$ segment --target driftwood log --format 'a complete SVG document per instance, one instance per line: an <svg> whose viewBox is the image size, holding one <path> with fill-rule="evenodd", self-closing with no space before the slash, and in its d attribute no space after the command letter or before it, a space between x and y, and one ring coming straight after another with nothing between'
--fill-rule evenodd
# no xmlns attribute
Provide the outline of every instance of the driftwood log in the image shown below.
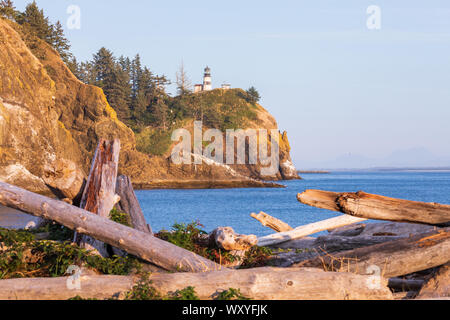
<svg viewBox="0 0 450 320"><path fill-rule="evenodd" d="M382 275L387 278L402 276L440 266L450 261L450 228L446 228L428 233L417 235L411 237L372 246L333 254L328 254L306 261L293 265L296 267L314 267L323 268L328 271L351 272L361 274L367 274L367 270L375 268L379 269Z"/></svg>
<svg viewBox="0 0 450 320"><path fill-rule="evenodd" d="M345 215L342 216L326 220L314 223L299 227L291 231L286 232L282 232L259 238L258 241L258 246L271 246L293 240L299 239L313 234L331 229L342 227L347 225L365 221L366 219L357 218L351 216Z"/></svg>
<svg viewBox="0 0 450 320"><path fill-rule="evenodd" d="M121 198L117 206L119 210L126 213L130 216L131 220L131 225L137 230L148 233L153 234L151 227L147 223L145 219L144 215L134 191L131 179L127 176L122 175L117 178L116 189L116 194Z"/></svg>
<svg viewBox="0 0 450 320"><path fill-rule="evenodd" d="M315 269L294 269L262 268L233 271L225 271L200 273L152 274L149 279L153 287L160 293L164 295L191 286L195 287L196 295L203 300L214 299L220 292L233 288L239 289L244 296L257 300L369 300L390 300L394 298L387 286L387 280L382 280L379 288L370 287L370 277L346 273L323 272ZM61 300L75 297L104 299L117 296L131 290L137 279L132 277L108 276L82 276L80 280L80 290L70 290L67 286L68 278L47 278L0 280L0 300L16 299L25 300Z"/></svg>
<svg viewBox="0 0 450 320"><path fill-rule="evenodd" d="M440 267L436 272L432 278L428 280L421 290L417 298L420 299L429 299L450 298L450 262L445 265Z"/></svg>
<svg viewBox="0 0 450 320"><path fill-rule="evenodd" d="M391 278L388 283L388 287L395 291L408 292L414 291L418 292L422 287L424 284L424 280L405 279L397 278Z"/></svg>
<svg viewBox="0 0 450 320"><path fill-rule="evenodd" d="M94 214L61 201L54 200L8 184L0 182L0 204L40 217L56 222L80 233L89 236L118 248L169 271L182 271L203 272L221 269L221 266L211 261L179 247L159 239L147 233L141 232L114 222L107 218Z"/></svg>
<svg viewBox="0 0 450 320"><path fill-rule="evenodd" d="M80 208L98 215L109 219L111 211L119 199L115 192L120 149L120 142L118 139L110 141L101 138L95 152L91 167L90 173L81 199ZM75 232L74 242L84 249L97 252L105 258L109 255L105 244L97 239Z"/></svg>
<svg viewBox="0 0 450 320"><path fill-rule="evenodd" d="M428 203L396 199L362 192L352 193L339 193L316 190L308 190L303 193L298 195L298 199L301 203L316 207L340 212L357 217L369 219L405 222L419 223L440 226L448 226L450 221L450 205L445 205L434 203Z"/></svg>
<svg viewBox="0 0 450 320"><path fill-rule="evenodd" d="M258 213L260 214L252 213L251 215L254 219L258 220L263 226L268 227L277 232L284 232L293 230L293 228L286 223L274 217L273 217L266 213L262 212Z"/></svg>
<svg viewBox="0 0 450 320"><path fill-rule="evenodd" d="M403 237L385 236L358 236L354 237L338 236L332 236L328 235L326 236L322 236L317 238L314 243L314 247L320 248L329 253L357 249L355 248L360 248L388 242L401 239Z"/></svg>
<svg viewBox="0 0 450 320"><path fill-rule="evenodd" d="M238 234L230 227L219 227L213 231L210 235L210 244L219 248L229 251L244 251L248 250L256 245L259 239L254 235L244 235Z"/></svg>
<svg viewBox="0 0 450 320"><path fill-rule="evenodd" d="M330 236L391 236L408 237L413 234L417 234L429 232L433 231L435 227L429 225L409 223L391 222L376 222L378 223L358 224L341 228L331 231Z"/></svg>

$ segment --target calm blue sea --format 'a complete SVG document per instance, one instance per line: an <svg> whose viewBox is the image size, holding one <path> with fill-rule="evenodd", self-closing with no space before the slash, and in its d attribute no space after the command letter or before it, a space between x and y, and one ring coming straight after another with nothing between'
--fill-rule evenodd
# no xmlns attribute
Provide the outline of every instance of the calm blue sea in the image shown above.
<svg viewBox="0 0 450 320"><path fill-rule="evenodd" d="M169 230L174 223L189 223L197 220L204 226L204 230L209 232L219 226L232 226L236 232L244 234L254 234L261 236L272 233L270 229L265 228L257 221L250 217L251 212L259 213L263 211L284 221L294 227L334 217L339 215L329 211L313 208L299 203L296 199L296 194L308 189L317 189L340 192L355 192L361 190L370 193L411 200L450 204L450 172L344 172L328 174L307 174L303 175L304 180L283 182L287 189L241 189L197 190L141 190L136 192L147 220L155 232L164 229Z"/></svg>

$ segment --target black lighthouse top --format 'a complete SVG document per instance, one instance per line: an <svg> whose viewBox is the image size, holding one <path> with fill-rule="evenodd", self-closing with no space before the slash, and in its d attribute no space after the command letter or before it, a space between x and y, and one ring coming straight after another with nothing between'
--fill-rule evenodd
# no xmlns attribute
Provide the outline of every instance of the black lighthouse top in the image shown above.
<svg viewBox="0 0 450 320"><path fill-rule="evenodd" d="M211 69L207 66L204 71L205 71L205 76L210 76L211 74Z"/></svg>

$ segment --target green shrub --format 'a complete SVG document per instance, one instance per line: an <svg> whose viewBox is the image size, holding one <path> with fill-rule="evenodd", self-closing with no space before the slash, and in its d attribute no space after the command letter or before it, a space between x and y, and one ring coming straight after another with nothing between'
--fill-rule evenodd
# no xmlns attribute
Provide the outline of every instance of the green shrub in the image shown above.
<svg viewBox="0 0 450 320"><path fill-rule="evenodd" d="M173 294L169 294L168 299L169 300L188 300L190 301L199 300L199 299L196 294L195 289L194 287L190 286L182 290L178 290L174 293Z"/></svg>
<svg viewBox="0 0 450 320"><path fill-rule="evenodd" d="M171 138L171 132L158 129L148 130L150 129L143 129L140 133L136 134L136 146L138 151L152 155L161 156L168 152L170 147L172 143Z"/></svg>
<svg viewBox="0 0 450 320"><path fill-rule="evenodd" d="M269 248L265 247L260 247L256 246L247 251L243 262L240 267L240 269L246 269L267 266L270 260L273 255L273 251Z"/></svg>
<svg viewBox="0 0 450 320"><path fill-rule="evenodd" d="M179 223L174 224L171 232L165 231L161 231L158 235L158 237L175 245L190 251L195 251L197 247L196 244L197 241L201 235L208 234L199 228L201 226L198 222L194 222L189 224Z"/></svg>
<svg viewBox="0 0 450 320"><path fill-rule="evenodd" d="M47 233L50 235L45 239L49 240L60 241L68 241L73 239L74 237L74 232L70 229L59 224L53 222L49 222L39 229L31 230L31 233L35 234L42 233Z"/></svg>
<svg viewBox="0 0 450 320"><path fill-rule="evenodd" d="M195 222L188 224L176 224L172 227L172 231L167 231L163 230L155 236L161 239L169 242L180 247L195 253L201 256L211 260L217 263L224 264L235 262L239 257L233 255L229 252L213 247L209 247L209 238L207 237L208 233L199 228L204 226L197 222Z"/></svg>
<svg viewBox="0 0 450 320"><path fill-rule="evenodd" d="M9 230L1 228L0 229L0 243L2 243L7 246L11 246L17 243L29 243L35 240L34 236L31 232L22 230Z"/></svg>
<svg viewBox="0 0 450 320"><path fill-rule="evenodd" d="M132 288L132 290L125 295L125 300L188 300L192 301L195 300L199 300L195 292L195 288L190 286L186 288L164 296L157 291L152 285L152 281L149 278L149 274L144 274L141 278L137 284Z"/></svg>
<svg viewBox="0 0 450 320"><path fill-rule="evenodd" d="M110 213L110 219L115 222L129 227L132 227L130 215L115 208L113 208Z"/></svg>
<svg viewBox="0 0 450 320"><path fill-rule="evenodd" d="M31 232L23 231L15 231L0 229L0 242L4 247L0 252L0 279L39 277L56 277L63 276L70 265L85 265L99 271L104 274L127 275L133 270L139 270L141 265L138 259L131 256L123 257L114 256L110 258L105 258L91 253L69 242L57 242L48 240L40 241L34 241L34 236Z"/></svg>
<svg viewBox="0 0 450 320"><path fill-rule="evenodd" d="M131 291L126 294L125 299L126 300L162 300L162 297L155 288L151 286L151 280L150 282L148 278L149 276L148 275L144 275L137 284L133 287Z"/></svg>
<svg viewBox="0 0 450 320"><path fill-rule="evenodd" d="M252 300L242 295L240 289L229 288L229 289L220 293L215 299L216 300Z"/></svg>

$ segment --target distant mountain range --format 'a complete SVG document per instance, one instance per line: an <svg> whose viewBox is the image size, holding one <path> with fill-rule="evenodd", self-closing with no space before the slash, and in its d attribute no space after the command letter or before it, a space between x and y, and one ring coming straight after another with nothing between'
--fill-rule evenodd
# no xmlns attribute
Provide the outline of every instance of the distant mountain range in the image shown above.
<svg viewBox="0 0 450 320"><path fill-rule="evenodd" d="M450 170L450 157L444 157L435 155L429 150L425 148L411 148L413 149L399 150L395 151L385 158L372 158L356 154L348 154L340 156L333 160L313 163L309 162L303 162L299 161L297 165L302 170L327 170L360 169L367 169L380 171L395 170L401 169L406 170Z"/></svg>

